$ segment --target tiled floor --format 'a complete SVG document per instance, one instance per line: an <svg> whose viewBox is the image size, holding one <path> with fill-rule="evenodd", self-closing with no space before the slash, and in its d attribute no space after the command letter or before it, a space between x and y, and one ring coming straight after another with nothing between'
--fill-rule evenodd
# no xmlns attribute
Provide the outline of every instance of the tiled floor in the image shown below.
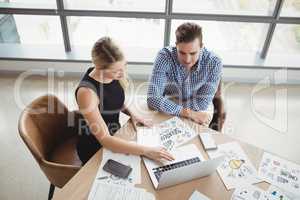
<svg viewBox="0 0 300 200"><path fill-rule="evenodd" d="M0 200L36 200L47 199L49 184L28 150L20 138L17 131L17 124L19 115L24 106L37 97L48 92L53 93L66 103L70 109L75 109L74 94L74 89L79 79L78 77L71 77L67 78L63 77L55 77L53 86L44 76L32 76L27 78L23 81L15 75L1 75L0 78L0 133L1 137L0 142ZM277 154L300 164L300 131L300 100L300 86L273 86L254 92L258 86L251 84L225 83L224 92L224 96L227 113L227 118L223 132L237 138ZM145 94L146 86L142 86L139 90L137 89L133 90L139 94ZM135 86L140 86L142 82L135 82Z"/></svg>

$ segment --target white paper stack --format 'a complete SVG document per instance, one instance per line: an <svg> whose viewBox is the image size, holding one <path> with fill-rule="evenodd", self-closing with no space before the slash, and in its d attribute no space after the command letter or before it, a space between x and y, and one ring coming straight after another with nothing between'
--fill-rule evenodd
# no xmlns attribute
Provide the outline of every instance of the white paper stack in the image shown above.
<svg viewBox="0 0 300 200"><path fill-rule="evenodd" d="M104 184L113 185L110 187L107 186L108 190L109 189L113 188L113 186L131 187L133 188L135 184L137 184L141 183L141 159L139 156L117 153L113 153L112 151L105 149L103 149L103 153L102 160L101 164L99 168L89 195L88 199L90 200L94 199L94 198L101 188L101 187L98 186ZM109 158L125 165L131 166L132 170L128 177L125 179L115 176L103 170L103 167Z"/></svg>
<svg viewBox="0 0 300 200"><path fill-rule="evenodd" d="M143 189L131 187L115 185L116 184L109 184L105 183L97 182L95 184L95 192L91 194L90 195L88 199L91 200L153 200L155 199L154 195L148 192L147 192Z"/></svg>

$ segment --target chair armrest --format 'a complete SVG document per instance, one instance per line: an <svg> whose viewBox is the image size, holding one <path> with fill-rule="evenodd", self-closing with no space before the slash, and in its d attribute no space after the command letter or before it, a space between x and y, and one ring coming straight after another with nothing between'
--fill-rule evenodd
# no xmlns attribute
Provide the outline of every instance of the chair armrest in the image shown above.
<svg viewBox="0 0 300 200"><path fill-rule="evenodd" d="M221 96L215 96L213 100L214 110L213 118L209 126L211 128L217 131L221 131L226 117L226 113L223 101Z"/></svg>

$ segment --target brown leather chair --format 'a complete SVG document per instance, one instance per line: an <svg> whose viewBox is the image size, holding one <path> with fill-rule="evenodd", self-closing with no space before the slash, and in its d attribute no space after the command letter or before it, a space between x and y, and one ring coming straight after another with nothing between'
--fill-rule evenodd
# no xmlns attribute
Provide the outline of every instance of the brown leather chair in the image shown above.
<svg viewBox="0 0 300 200"><path fill-rule="evenodd" d="M76 126L69 126L70 120L77 116L76 112L69 112L65 105L59 101L57 97L50 95L46 95L38 98L25 108L20 117L18 126L20 135L51 184L49 192L48 199L51 199L53 195L55 187L63 187L74 175L81 167L81 162L76 151L76 145L78 137Z"/></svg>
<svg viewBox="0 0 300 200"><path fill-rule="evenodd" d="M209 126L211 128L217 131L221 131L225 121L226 115L226 114L223 101L222 98L221 92L222 90L222 81L219 82L218 88L213 99L214 111L213 118Z"/></svg>

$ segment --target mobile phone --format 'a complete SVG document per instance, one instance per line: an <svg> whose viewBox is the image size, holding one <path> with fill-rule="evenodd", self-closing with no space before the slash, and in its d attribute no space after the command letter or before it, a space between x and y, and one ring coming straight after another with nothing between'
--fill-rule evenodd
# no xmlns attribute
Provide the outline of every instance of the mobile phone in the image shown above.
<svg viewBox="0 0 300 200"><path fill-rule="evenodd" d="M212 133L200 133L199 136L203 146L206 151L210 150L214 150L217 149L217 146L211 134Z"/></svg>
<svg viewBox="0 0 300 200"><path fill-rule="evenodd" d="M129 166L123 164L114 160L110 159L105 163L105 164L102 169L116 176L123 178L127 178L132 170L133 169Z"/></svg>

